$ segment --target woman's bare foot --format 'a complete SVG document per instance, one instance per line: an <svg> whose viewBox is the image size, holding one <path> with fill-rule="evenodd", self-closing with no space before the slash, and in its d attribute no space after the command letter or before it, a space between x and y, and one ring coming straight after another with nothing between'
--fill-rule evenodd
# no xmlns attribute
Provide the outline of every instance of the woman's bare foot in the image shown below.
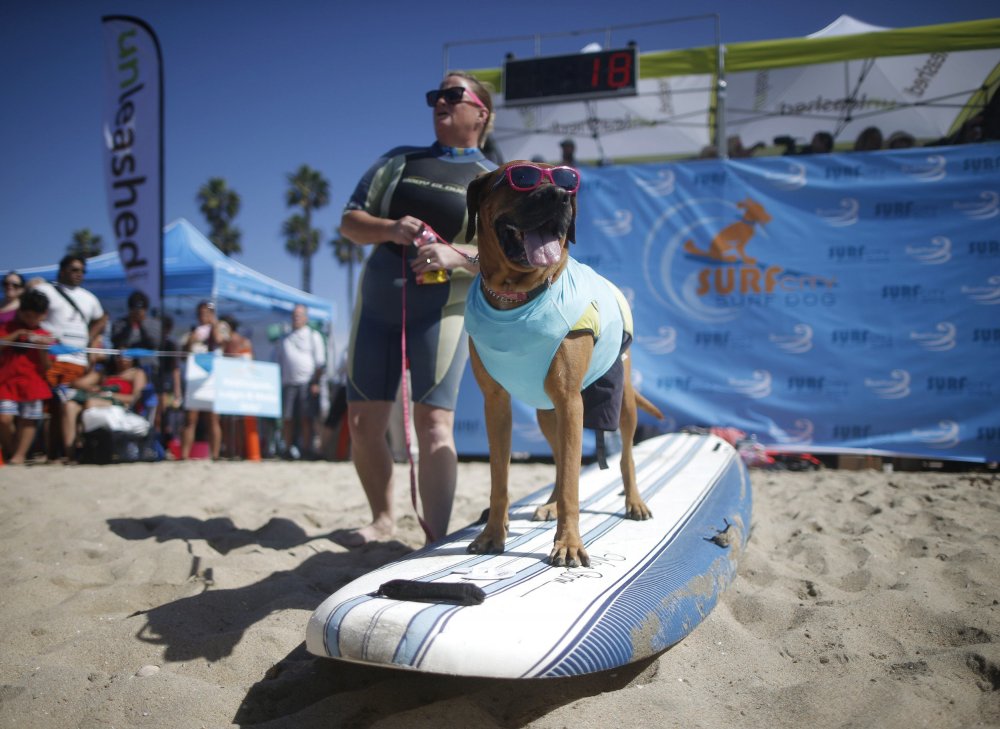
<svg viewBox="0 0 1000 729"><path fill-rule="evenodd" d="M356 548L372 542L386 542L391 540L395 534L394 524L386 525L378 522L374 522L366 526L355 530L339 530L331 535L331 539L342 546L349 548Z"/></svg>

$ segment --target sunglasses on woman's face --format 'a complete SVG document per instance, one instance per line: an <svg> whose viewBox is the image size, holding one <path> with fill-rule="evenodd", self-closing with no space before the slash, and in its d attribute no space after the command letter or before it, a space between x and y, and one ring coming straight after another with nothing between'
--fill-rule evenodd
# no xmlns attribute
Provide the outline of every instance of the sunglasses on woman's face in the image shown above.
<svg viewBox="0 0 1000 729"><path fill-rule="evenodd" d="M461 86L455 86L447 88L430 90L426 94L426 102L429 107L434 107L439 99L443 98L449 105L455 105L465 100L465 94L468 94L469 100L472 103L486 110L485 105L475 94L472 90Z"/></svg>
<svg viewBox="0 0 1000 729"><path fill-rule="evenodd" d="M528 164L518 164L506 168L503 175L494 183L493 190L505 179L514 191L525 192L533 190L540 186L544 179L574 195L580 187L580 174L576 169L566 166L550 168L544 168Z"/></svg>
<svg viewBox="0 0 1000 729"><path fill-rule="evenodd" d="M3 283L4 288L23 288L23 284L19 283L18 281L12 280L5 280Z"/></svg>

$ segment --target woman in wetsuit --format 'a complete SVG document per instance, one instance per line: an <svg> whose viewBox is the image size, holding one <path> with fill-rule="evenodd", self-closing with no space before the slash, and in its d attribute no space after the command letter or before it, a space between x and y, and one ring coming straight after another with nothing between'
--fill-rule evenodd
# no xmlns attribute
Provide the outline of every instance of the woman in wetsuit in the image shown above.
<svg viewBox="0 0 1000 729"><path fill-rule="evenodd" d="M405 285L406 342L415 429L419 450L418 487L430 541L446 535L455 488L457 458L453 432L455 403L468 352L463 320L466 295L477 269L475 246L455 243L466 228L466 185L479 174L496 168L480 151L492 118L492 101L488 90L473 76L451 72L426 98L432 108L436 142L428 147L399 147L382 156L363 176L346 207L340 226L341 234L358 245L375 245L362 274L348 352L348 414L354 463L371 508L373 522L340 538L347 547L391 538L396 530L393 506L393 457L386 439L390 415L401 378L401 333Z"/></svg>

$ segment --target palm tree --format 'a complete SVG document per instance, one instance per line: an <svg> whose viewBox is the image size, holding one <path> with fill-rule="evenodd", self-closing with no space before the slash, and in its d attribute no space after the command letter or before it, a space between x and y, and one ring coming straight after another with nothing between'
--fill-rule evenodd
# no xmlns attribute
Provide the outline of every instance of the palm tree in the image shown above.
<svg viewBox="0 0 1000 729"><path fill-rule="evenodd" d="M66 249L67 253L79 256L83 258L90 258L101 254L102 250L102 240L101 236L95 234L88 228L76 230L72 235L72 243L68 244Z"/></svg>
<svg viewBox="0 0 1000 729"><path fill-rule="evenodd" d="M311 228L305 216L294 214L283 223L282 232L286 240L285 248L288 252L303 259L303 278L302 289L310 293L311 257L319 248L319 231Z"/></svg>
<svg viewBox="0 0 1000 729"><path fill-rule="evenodd" d="M241 200L239 194L228 187L224 178L212 177L199 189L196 198L200 205L200 210L205 217L210 227L209 239L227 256L241 252L241 229L231 225L241 206Z"/></svg>
<svg viewBox="0 0 1000 729"><path fill-rule="evenodd" d="M335 231L335 237L330 241L335 259L339 264L348 266L348 310L350 313L354 300L354 263L364 261L364 252L361 246L355 244L343 236L338 227Z"/></svg>
<svg viewBox="0 0 1000 729"><path fill-rule="evenodd" d="M286 203L288 207L298 207L302 213L294 215L285 222L283 230L286 236L286 250L302 259L302 289L307 292L311 292L311 263L312 257L318 249L320 231L312 229L312 212L328 204L330 197L329 183L320 172L303 164L296 172L286 176L290 186L286 194ZM290 235L289 231L295 231L295 235Z"/></svg>

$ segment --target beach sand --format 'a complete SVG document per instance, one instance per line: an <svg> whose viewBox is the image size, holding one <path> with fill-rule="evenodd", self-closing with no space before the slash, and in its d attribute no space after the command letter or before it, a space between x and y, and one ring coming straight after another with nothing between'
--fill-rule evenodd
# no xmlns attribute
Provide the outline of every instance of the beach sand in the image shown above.
<svg viewBox="0 0 1000 729"><path fill-rule="evenodd" d="M343 584L422 543L409 498L407 469L397 466L399 541L348 551L327 538L333 531L363 524L369 513L351 463L202 462L115 465L3 467L0 477L0 726L11 729L249 727L310 729L314 727L553 727L810 727L1000 727L1000 479L995 475L824 470L816 473L754 472L753 534L736 579L714 611L686 640L652 659L611 672L570 679L510 681L444 677L357 666L313 657L304 651L305 624L314 607ZM488 502L488 464L462 463L452 529L474 521ZM515 497L552 482L553 469L546 464L518 464L511 469Z"/></svg>

